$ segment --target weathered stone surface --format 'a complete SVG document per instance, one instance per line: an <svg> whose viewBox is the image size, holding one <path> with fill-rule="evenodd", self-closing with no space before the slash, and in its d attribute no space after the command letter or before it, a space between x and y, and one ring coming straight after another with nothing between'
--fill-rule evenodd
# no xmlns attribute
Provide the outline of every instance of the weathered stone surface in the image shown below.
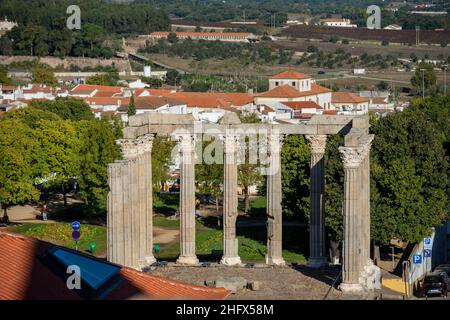
<svg viewBox="0 0 450 320"><path fill-rule="evenodd" d="M257 291L261 290L262 284L260 281L249 281L247 285L248 289L252 290L253 291Z"/></svg>
<svg viewBox="0 0 450 320"><path fill-rule="evenodd" d="M247 286L247 281L245 278L241 277L230 277L232 278L223 279L225 278L220 278L216 279L215 283L215 287L222 287L229 290L234 294L241 290L246 288Z"/></svg>

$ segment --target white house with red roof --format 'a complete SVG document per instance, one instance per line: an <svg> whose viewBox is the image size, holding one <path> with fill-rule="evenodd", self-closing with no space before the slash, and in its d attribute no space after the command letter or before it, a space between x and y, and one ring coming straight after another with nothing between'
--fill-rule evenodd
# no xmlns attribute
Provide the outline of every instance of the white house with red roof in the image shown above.
<svg viewBox="0 0 450 320"><path fill-rule="evenodd" d="M308 75L291 70L275 75L269 79L269 90L255 96L255 105L262 105L277 102L288 102L311 101L317 104L325 110L331 109L331 90L316 84L314 80Z"/></svg>
<svg viewBox="0 0 450 320"><path fill-rule="evenodd" d="M369 109L369 98L361 97L353 93L349 92L332 92L332 103L333 107L337 112L338 114L347 115L352 115L356 114L359 115L363 114L367 114Z"/></svg>

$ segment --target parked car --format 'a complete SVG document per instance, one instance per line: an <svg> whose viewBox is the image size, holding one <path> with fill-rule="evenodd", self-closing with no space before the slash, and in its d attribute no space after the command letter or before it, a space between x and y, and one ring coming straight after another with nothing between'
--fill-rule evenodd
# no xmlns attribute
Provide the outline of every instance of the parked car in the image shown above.
<svg viewBox="0 0 450 320"><path fill-rule="evenodd" d="M426 297L433 295L442 295L446 297L448 292L449 278L445 272L437 272L435 271L425 276L422 284L422 288L423 292Z"/></svg>
<svg viewBox="0 0 450 320"><path fill-rule="evenodd" d="M436 267L434 271L437 272L445 272L449 278L450 276L450 264L441 264Z"/></svg>

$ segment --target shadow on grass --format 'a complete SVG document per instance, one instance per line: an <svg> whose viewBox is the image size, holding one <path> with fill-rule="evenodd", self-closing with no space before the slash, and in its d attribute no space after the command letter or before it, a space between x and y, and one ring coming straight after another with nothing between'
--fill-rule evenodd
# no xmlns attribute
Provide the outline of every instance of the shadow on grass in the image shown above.
<svg viewBox="0 0 450 320"><path fill-rule="evenodd" d="M153 204L153 209L155 213L161 214L165 216L170 216L174 215L177 211L179 203L179 193L158 193L154 195Z"/></svg>

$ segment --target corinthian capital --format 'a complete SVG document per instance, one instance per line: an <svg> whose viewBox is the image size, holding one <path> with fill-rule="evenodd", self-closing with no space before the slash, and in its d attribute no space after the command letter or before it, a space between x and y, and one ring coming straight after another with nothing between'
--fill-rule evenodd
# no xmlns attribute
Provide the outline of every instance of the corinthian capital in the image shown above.
<svg viewBox="0 0 450 320"><path fill-rule="evenodd" d="M120 139L116 141L118 145L119 145L121 150L122 156L125 159L131 159L137 157L139 154L139 148L137 145L136 141L133 139Z"/></svg>
<svg viewBox="0 0 450 320"><path fill-rule="evenodd" d="M219 139L223 141L224 143L224 153L237 153L239 148L238 147L239 139L239 135L231 134L224 134L219 136Z"/></svg>
<svg viewBox="0 0 450 320"><path fill-rule="evenodd" d="M307 135L304 137L308 140L312 154L325 154L327 136L325 135Z"/></svg>
<svg viewBox="0 0 450 320"><path fill-rule="evenodd" d="M369 136L369 137L365 143L361 144L357 147L345 147L343 146L339 147L341 158L343 162L344 168L357 168L362 162L365 158L366 159L369 155L371 147L371 143L373 139L373 136Z"/></svg>

